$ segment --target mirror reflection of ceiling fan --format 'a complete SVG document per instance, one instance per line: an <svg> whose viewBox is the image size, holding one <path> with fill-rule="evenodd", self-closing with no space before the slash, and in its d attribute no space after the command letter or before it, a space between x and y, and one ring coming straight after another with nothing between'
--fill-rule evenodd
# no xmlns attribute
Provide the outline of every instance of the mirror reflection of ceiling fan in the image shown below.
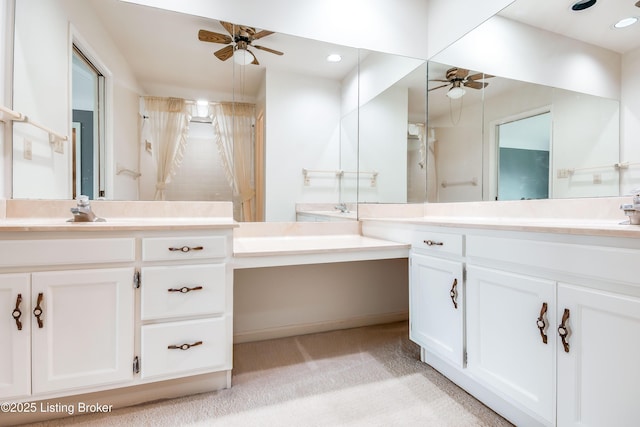
<svg viewBox="0 0 640 427"><path fill-rule="evenodd" d="M263 38L274 33L273 31L263 30L256 32L255 28L246 26L233 24L228 22L220 21L220 22L230 35L222 34L202 29L198 33L199 40L202 41L223 44L227 44L227 46L213 53L220 61L225 61L233 56L235 62L241 65L253 64L260 65L254 54L248 47L251 47L278 55L283 55L283 52L257 45L251 44L256 40Z"/></svg>
<svg viewBox="0 0 640 427"><path fill-rule="evenodd" d="M481 89L487 86L490 83L478 81L488 78L494 77L494 76L482 73L476 73L469 76L469 70L455 67L454 67L447 70L445 74L446 80L438 79L429 80L429 81L442 82L447 83L427 90L430 91L450 86L450 88L446 95L452 99L456 99L462 97L466 92L464 88Z"/></svg>

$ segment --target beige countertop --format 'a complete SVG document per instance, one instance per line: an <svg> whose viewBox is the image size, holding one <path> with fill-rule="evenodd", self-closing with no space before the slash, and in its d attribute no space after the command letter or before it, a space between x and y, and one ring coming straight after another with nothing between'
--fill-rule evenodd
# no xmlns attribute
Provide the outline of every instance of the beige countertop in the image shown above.
<svg viewBox="0 0 640 427"><path fill-rule="evenodd" d="M65 232L84 231L120 231L143 230L180 230L225 229L234 228L238 225L232 218L216 217L144 217L137 218L129 217L127 218L106 218L106 222L67 222L67 218L10 218L0 219L0 232L49 231Z"/></svg>
<svg viewBox="0 0 640 427"><path fill-rule="evenodd" d="M236 228L238 224L233 220L233 210L231 202L174 202L162 201L158 202L114 201L91 201L92 208L96 216L104 218L106 222L68 222L72 215L69 209L77 204L72 200L3 200L0 206L0 232L43 231L47 232L100 231L163 230L192 230Z"/></svg>
<svg viewBox="0 0 640 427"><path fill-rule="evenodd" d="M372 238L354 234L347 235L326 235L288 236L276 237L272 236L262 237L234 237L234 256L241 257L283 255L298 255L308 253L323 253L342 252L371 251L391 249L408 249L409 245L395 242Z"/></svg>
<svg viewBox="0 0 640 427"><path fill-rule="evenodd" d="M408 224L434 226L499 230L552 233L578 235L640 238L640 226L628 224L623 217L616 219L592 219L570 218L523 218L492 216L488 217L462 216L425 216L423 217L401 218L368 218L362 221L378 221Z"/></svg>

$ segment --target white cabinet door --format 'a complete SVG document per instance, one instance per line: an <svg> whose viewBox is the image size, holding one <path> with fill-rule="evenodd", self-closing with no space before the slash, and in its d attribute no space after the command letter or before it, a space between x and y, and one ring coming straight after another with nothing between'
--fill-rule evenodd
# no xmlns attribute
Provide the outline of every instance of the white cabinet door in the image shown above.
<svg viewBox="0 0 640 427"><path fill-rule="evenodd" d="M467 324L467 368L474 377L503 398L514 403L547 426L555 424L555 358L556 354L555 317L555 282L491 269L468 266L466 290Z"/></svg>
<svg viewBox="0 0 640 427"><path fill-rule="evenodd" d="M429 352L433 353L451 362L458 367L463 367L464 309L462 263L412 253L411 258L410 289L410 338Z"/></svg>
<svg viewBox="0 0 640 427"><path fill-rule="evenodd" d="M564 317L567 333L566 346L558 336L558 426L637 426L640 419L640 406L638 402L638 388L640 381L640 299L561 283L558 288L558 303L557 308L558 324Z"/></svg>
<svg viewBox="0 0 640 427"><path fill-rule="evenodd" d="M133 378L132 367L134 344L134 311L133 268L116 268L32 273L32 310L42 309L39 321L32 315L33 394L98 385L124 382Z"/></svg>
<svg viewBox="0 0 640 427"><path fill-rule="evenodd" d="M28 274L2 274L0 278L0 378L0 399L24 397L29 395L31 391L30 336L30 278Z"/></svg>

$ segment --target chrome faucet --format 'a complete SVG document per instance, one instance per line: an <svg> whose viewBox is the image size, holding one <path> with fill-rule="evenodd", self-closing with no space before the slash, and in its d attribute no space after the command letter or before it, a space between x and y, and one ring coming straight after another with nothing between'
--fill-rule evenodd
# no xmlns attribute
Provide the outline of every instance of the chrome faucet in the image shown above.
<svg viewBox="0 0 640 427"><path fill-rule="evenodd" d="M640 187L632 192L633 196L632 203L630 204L624 204L620 206L620 207L629 218L629 224L636 225L640 225Z"/></svg>
<svg viewBox="0 0 640 427"><path fill-rule="evenodd" d="M71 213L73 214L73 218L69 219L68 222L102 222L106 221L102 218L98 218L94 213L91 208L88 196L84 195L80 195L77 199L77 206L70 208Z"/></svg>
<svg viewBox="0 0 640 427"><path fill-rule="evenodd" d="M348 213L348 209L346 205L346 203L340 203L334 207L337 211L338 210L343 213Z"/></svg>

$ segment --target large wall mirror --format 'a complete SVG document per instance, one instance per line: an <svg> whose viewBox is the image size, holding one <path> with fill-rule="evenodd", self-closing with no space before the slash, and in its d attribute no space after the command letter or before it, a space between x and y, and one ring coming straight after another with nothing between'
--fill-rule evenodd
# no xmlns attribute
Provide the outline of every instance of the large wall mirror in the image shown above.
<svg viewBox="0 0 640 427"><path fill-rule="evenodd" d="M623 17L640 15L640 9L631 2L598 2L590 9L573 12L570 1L540 3L534 0L518 0L432 58L428 68L428 131L434 143L434 170L429 171L438 182L428 201L519 200L523 199L613 196L623 195L640 186L640 150L636 142L640 124L640 104L634 95L640 84L640 25L618 29L613 26Z"/></svg>
<svg viewBox="0 0 640 427"><path fill-rule="evenodd" d="M421 142L425 137L426 107L426 61L418 60L295 37L277 32L259 37L249 47L251 63L244 65L234 56L227 39L253 30L205 18L114 0L48 0L44 2L16 2L14 81L14 109L25 112L63 134L76 135L70 142L52 144L46 135L15 123L13 139L13 198L67 199L86 191L83 182L89 182L93 196L117 200L234 200L235 218L242 221L349 220L357 218L357 201L392 202L424 201L426 166ZM166 107L188 112L188 133L182 127L174 131L186 139L186 147L167 152L178 160L169 164L153 123L158 120L156 101L172 98L185 102ZM81 156L81 139L92 133L96 149ZM81 127L74 110L87 110L94 121ZM197 39L200 29L208 31L212 42ZM170 169L176 164L166 180L158 168ZM102 84L94 87L95 75ZM338 61L326 60L332 54ZM24 153L28 140L30 153ZM233 139L235 146L224 143Z"/></svg>

